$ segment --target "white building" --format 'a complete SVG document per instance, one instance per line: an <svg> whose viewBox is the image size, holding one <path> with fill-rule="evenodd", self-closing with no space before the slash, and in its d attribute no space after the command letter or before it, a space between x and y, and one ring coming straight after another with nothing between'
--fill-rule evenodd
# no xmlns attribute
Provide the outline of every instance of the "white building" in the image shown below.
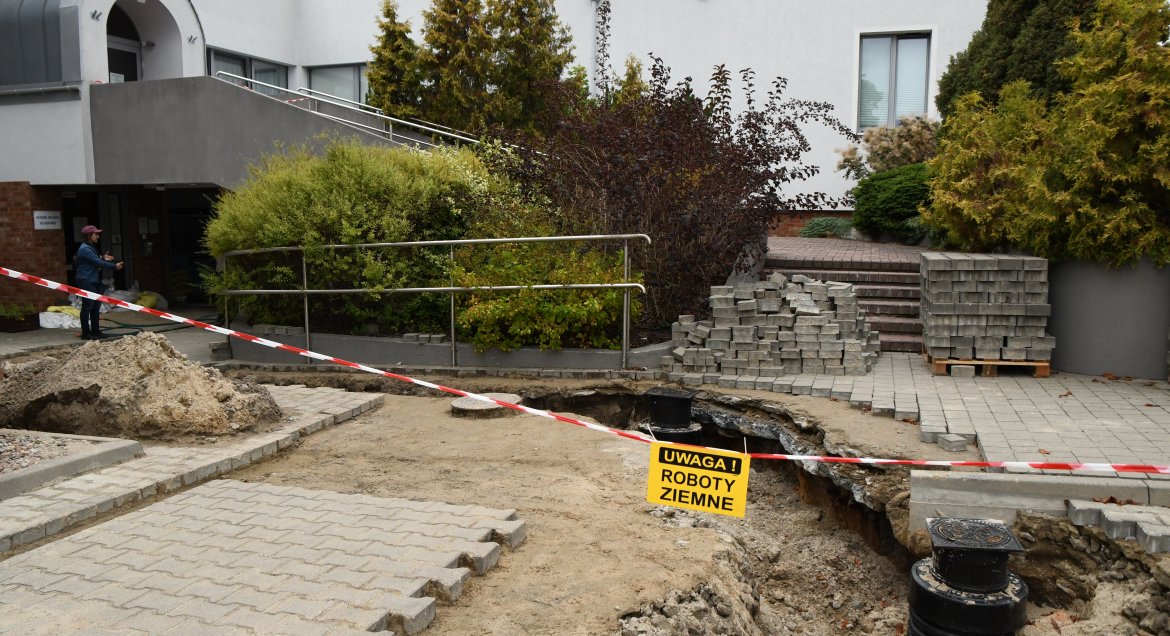
<svg viewBox="0 0 1170 636"><path fill-rule="evenodd" d="M359 102L365 97L364 67L376 38L381 0L0 0L0 231L10 243L0 264L60 280L68 277L68 263L79 238L73 230L91 222L106 227L107 248L129 263L125 277L179 298L192 280L209 199L244 180L247 166L277 142L304 143L322 132L355 129L303 110L310 100L295 90L304 87ZM984 16L986 0L727 0L612 0L610 62L619 68L627 55L663 57L676 79L691 76L701 94L715 65L755 69L760 96L776 75L789 78L788 96L831 102L840 120L856 128L892 122L896 115L923 112L934 116L935 86L951 55L964 48ZM595 0L557 0L558 13L573 35L576 60L595 74ZM834 169L843 139L827 130L810 130L811 160L823 173L805 187L841 195L849 186ZM44 305L51 297L11 281L0 281L0 302L29 301ZM221 71L288 89L281 91L257 85L251 91L207 77ZM400 17L412 21L417 36L428 0L400 0ZM314 101L315 107L379 129L384 124ZM49 215L34 225L34 211L61 213L59 225Z"/></svg>

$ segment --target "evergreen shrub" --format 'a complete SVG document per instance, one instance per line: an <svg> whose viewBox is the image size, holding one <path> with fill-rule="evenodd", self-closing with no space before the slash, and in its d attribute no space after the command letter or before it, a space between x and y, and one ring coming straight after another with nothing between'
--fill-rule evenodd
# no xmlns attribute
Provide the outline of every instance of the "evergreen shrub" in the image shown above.
<svg viewBox="0 0 1170 636"><path fill-rule="evenodd" d="M853 228L853 220L850 218L832 217L816 217L809 219L799 232L799 236L807 238L832 237L843 237Z"/></svg>
<svg viewBox="0 0 1170 636"><path fill-rule="evenodd" d="M901 243L915 244L926 235L919 218L919 208L929 201L930 187L930 171L926 164L917 163L870 175L860 181L854 191L855 203L853 225L863 232L876 237L886 235Z"/></svg>

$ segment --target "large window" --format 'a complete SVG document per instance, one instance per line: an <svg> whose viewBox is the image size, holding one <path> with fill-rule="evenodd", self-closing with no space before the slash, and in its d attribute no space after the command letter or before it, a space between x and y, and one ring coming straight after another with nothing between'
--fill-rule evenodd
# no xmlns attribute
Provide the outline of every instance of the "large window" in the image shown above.
<svg viewBox="0 0 1170 636"><path fill-rule="evenodd" d="M208 67L212 76L221 71L287 89L288 67L262 60L234 55L215 50L209 50ZM263 94L273 96L279 96L280 91L263 86L255 85L241 81L240 83Z"/></svg>
<svg viewBox="0 0 1170 636"><path fill-rule="evenodd" d="M902 116L926 114L930 39L929 33L863 36L860 43L859 105L858 128L863 129L876 126L894 126Z"/></svg>
<svg viewBox="0 0 1170 636"><path fill-rule="evenodd" d="M309 80L311 89L356 102L365 103L367 91L366 64L356 65L321 67L310 69Z"/></svg>

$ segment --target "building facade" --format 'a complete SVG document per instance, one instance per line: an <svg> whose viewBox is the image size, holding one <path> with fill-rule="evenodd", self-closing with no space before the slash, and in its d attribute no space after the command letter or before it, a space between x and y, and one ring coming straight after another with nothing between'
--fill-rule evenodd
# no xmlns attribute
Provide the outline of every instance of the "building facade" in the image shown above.
<svg viewBox="0 0 1170 636"><path fill-rule="evenodd" d="M301 87L362 103L366 89L364 70L376 37L381 0L0 0L0 234L7 238L0 265L68 282L80 227L93 222L106 230L103 248L128 264L116 284L128 288L132 281L176 300L199 300L198 267L211 264L199 245L216 194L247 179L247 166L279 144L319 143L320 134L371 132L305 111L312 93L296 93ZM903 114L934 113L935 86L951 55L963 49L983 19L987 0L786 0L613 0L609 59L617 67L632 54L648 65L650 54L663 58L675 78L692 77L700 95L716 64L755 70L760 94L777 75L789 79L788 97L831 102L839 119L856 129L890 123ZM575 58L596 78L596 0L557 0L557 10L573 36ZM828 129L807 131L813 150L808 159L823 171L803 188L841 195L850 186L834 169L845 140ZM14 281L0 279L0 303L29 302L42 307L61 298ZM429 0L399 0L400 14L419 31Z"/></svg>

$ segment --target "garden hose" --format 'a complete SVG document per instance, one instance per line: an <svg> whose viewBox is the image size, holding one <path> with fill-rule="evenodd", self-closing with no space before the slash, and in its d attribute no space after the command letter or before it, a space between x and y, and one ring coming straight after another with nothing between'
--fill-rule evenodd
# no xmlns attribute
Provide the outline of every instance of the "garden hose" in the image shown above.
<svg viewBox="0 0 1170 636"><path fill-rule="evenodd" d="M111 323L117 326L110 328L103 328L103 333L116 337L129 336L148 331L158 333L190 328L191 325L171 323L165 323L157 325L136 325L121 322L105 314L101 316L101 321ZM219 325L219 314L208 314L194 318L196 321Z"/></svg>

